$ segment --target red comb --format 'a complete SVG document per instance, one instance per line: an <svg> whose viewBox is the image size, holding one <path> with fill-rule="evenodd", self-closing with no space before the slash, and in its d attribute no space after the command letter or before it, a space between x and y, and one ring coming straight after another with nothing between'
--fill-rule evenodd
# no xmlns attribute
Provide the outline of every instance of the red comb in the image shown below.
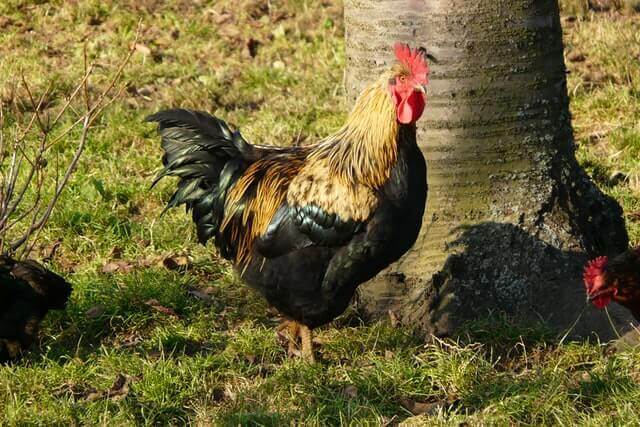
<svg viewBox="0 0 640 427"><path fill-rule="evenodd" d="M584 282L588 292L592 291L594 279L603 273L606 266L608 262L608 258L605 256L595 258L587 263L584 269L583 276Z"/></svg>
<svg viewBox="0 0 640 427"><path fill-rule="evenodd" d="M414 78L423 84L427 84L427 76L429 72L429 68L422 53L419 49L412 50L407 44L397 42L394 47L396 59L409 68L410 71Z"/></svg>

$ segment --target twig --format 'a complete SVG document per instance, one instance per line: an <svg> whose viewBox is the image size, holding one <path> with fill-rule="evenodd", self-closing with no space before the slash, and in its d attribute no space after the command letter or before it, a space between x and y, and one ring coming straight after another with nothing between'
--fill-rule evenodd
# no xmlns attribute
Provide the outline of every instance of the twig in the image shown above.
<svg viewBox="0 0 640 427"><path fill-rule="evenodd" d="M89 64L86 46L84 48L83 76L52 121L43 119L42 111L44 103L51 92L51 83L36 102L27 80L22 75L22 83L30 101L33 112L25 128L21 129L16 123L17 130L9 163L9 172L5 176L2 172L6 158L4 135L4 105L0 103L0 252L9 251L20 256L27 256L33 250L41 232L51 215L63 191L77 167L88 140L88 136L92 126L105 109L120 97L125 87L118 84L124 70L134 53L140 30L140 24L132 43L125 58L121 61L104 90L92 102L89 90L89 79L94 69L94 64ZM46 178L49 174L45 172L46 161L45 156L49 149L66 137L78 126L81 126L81 132L72 157L62 175L58 156L56 152L55 173L54 178ZM52 140L49 137L67 111L71 111L79 117ZM30 223L24 232L8 244L6 232L30 216ZM41 133L38 146L34 147L33 158L29 156L27 141L35 123L39 126ZM29 208L20 207L20 213L17 218L13 217L24 200L27 192L34 185L35 200ZM48 200L44 199L44 186L48 179L54 179L54 192ZM80 113L72 104L81 92L85 112ZM29 169L23 175L20 171L25 161L29 163ZM16 103L15 99L16 111L20 111ZM18 176L21 183L17 186Z"/></svg>
<svg viewBox="0 0 640 427"><path fill-rule="evenodd" d="M36 103L33 96L29 86L23 74L22 77L22 82L28 96L36 118L40 128L43 133L46 133L46 129L40 115L42 106L45 98L49 93L52 87L52 83L50 82L46 89L42 94L37 104Z"/></svg>
<svg viewBox="0 0 640 427"><path fill-rule="evenodd" d="M58 185L55 192L39 220L33 222L25 234L10 245L11 250L14 251L28 240L32 233L43 226L48 219L67 182L75 170L76 167L85 146L88 133L90 126L89 127L90 116L86 115L84 120L82 134L80 138L79 143L71 162L66 171L62 179Z"/></svg>
<svg viewBox="0 0 640 427"><path fill-rule="evenodd" d="M17 152L18 150L22 151L22 146L26 139L34 124L36 119L35 115L33 115L26 128L23 130L21 136L19 130L16 131L16 136L13 145L13 150L10 165L10 169L8 177L8 183L6 186L3 184L4 193L3 198L3 203L0 207L0 231L1 231L6 220L4 213L8 211L9 204L13 196L14 188L24 156L21 156L18 160Z"/></svg>

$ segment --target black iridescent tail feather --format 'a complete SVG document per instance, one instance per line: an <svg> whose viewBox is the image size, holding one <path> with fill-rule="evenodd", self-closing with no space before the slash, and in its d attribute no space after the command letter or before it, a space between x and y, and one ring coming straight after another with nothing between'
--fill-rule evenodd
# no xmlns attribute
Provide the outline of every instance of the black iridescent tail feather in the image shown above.
<svg viewBox="0 0 640 427"><path fill-rule="evenodd" d="M153 185L166 176L176 176L180 178L175 192L168 203L166 209L185 204L187 211L191 210L193 219L196 224L199 241L204 244L212 237L217 237L224 213L225 200L228 191L256 156L255 148L244 140L238 131L232 132L225 122L204 112L181 109L173 109L161 111L150 116L145 120L158 123L164 152L162 160L164 167L154 181ZM220 248L223 252L227 252L226 248ZM231 254L222 253L226 257Z"/></svg>

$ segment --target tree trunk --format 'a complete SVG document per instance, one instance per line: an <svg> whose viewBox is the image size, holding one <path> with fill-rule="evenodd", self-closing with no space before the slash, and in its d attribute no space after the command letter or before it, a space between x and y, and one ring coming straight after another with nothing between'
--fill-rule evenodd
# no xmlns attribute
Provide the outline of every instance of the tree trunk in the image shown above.
<svg viewBox="0 0 640 427"><path fill-rule="evenodd" d="M351 99L393 59L392 46L396 40L424 47L433 57L426 110L418 125L419 144L428 162L429 195L421 234L413 249L405 257L360 289L358 304L367 314L380 316L391 310L403 323L417 325L430 334L449 335L464 322L498 310L525 319L542 319L560 332L574 322L586 304L581 275L584 262L592 255L618 253L626 248L628 240L619 205L596 188L576 162L568 104L558 1L554 0L346 0L345 11L348 95ZM574 330L574 336L595 332L605 340L614 334L605 314L589 306ZM613 303L609 311L618 327L629 326L630 316Z"/></svg>

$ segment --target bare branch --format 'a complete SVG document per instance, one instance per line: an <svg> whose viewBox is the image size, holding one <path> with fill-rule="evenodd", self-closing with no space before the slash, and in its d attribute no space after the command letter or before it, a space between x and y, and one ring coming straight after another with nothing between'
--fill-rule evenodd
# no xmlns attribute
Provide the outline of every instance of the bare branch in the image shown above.
<svg viewBox="0 0 640 427"><path fill-rule="evenodd" d="M50 127L55 127L58 123L61 118L67 110L79 92L80 91L91 74L93 70L93 66L90 66L88 70L86 70L84 76L80 82L75 88L65 103L62 107L58 114L54 119ZM82 121L80 119L78 123Z"/></svg>
<svg viewBox="0 0 640 427"><path fill-rule="evenodd" d="M43 103L45 99L49 94L52 87L52 83L50 82L45 91L41 95L37 103L35 101L29 86L23 74L22 77L22 83L26 91L30 101L33 110L41 131L45 132L46 129L44 124L40 115Z"/></svg>
<svg viewBox="0 0 640 427"><path fill-rule="evenodd" d="M27 93L33 111L25 128L20 130L20 120L16 120L16 136L10 156L8 176L2 173L7 157L4 136L4 106L0 103L0 176L0 252L9 251L20 256L27 256L33 249L43 228L49 219L55 206L78 165L87 143L92 126L106 108L120 97L126 86L118 83L134 52L139 35L139 26L134 39L130 46L127 55L120 63L104 89L92 101L89 89L89 80L94 68L94 64L89 64L86 46L84 48L84 75L51 121L43 113L43 108L53 86L49 85L36 102L31 89L25 78L22 79L22 85ZM50 164L48 170L55 169L52 173L44 170L48 162L45 157L50 148L67 137L77 126L82 126L72 158L64 168L59 161L59 156L56 151L55 167ZM52 140L50 135L68 111L79 117ZM31 218L25 230L11 241L8 240L7 231L19 225L27 218ZM29 147L34 123L40 127L41 135L36 146ZM79 112L74 102L80 93L85 111ZM26 195L31 192L35 195L28 207L22 206ZM50 187L52 180L54 189L52 195L45 197L45 182ZM14 97L16 115L21 111ZM28 170L21 172L21 166L29 163Z"/></svg>
<svg viewBox="0 0 640 427"><path fill-rule="evenodd" d="M68 167L62 179L56 188L56 191L47 205L43 214L37 219L38 210L36 210L33 220L29 228L22 237L11 243L11 250L14 251L26 242L34 232L43 226L49 218L55 205L68 181L75 169L86 144L87 137L90 127L90 116L85 114L82 133L77 147L71 162Z"/></svg>

